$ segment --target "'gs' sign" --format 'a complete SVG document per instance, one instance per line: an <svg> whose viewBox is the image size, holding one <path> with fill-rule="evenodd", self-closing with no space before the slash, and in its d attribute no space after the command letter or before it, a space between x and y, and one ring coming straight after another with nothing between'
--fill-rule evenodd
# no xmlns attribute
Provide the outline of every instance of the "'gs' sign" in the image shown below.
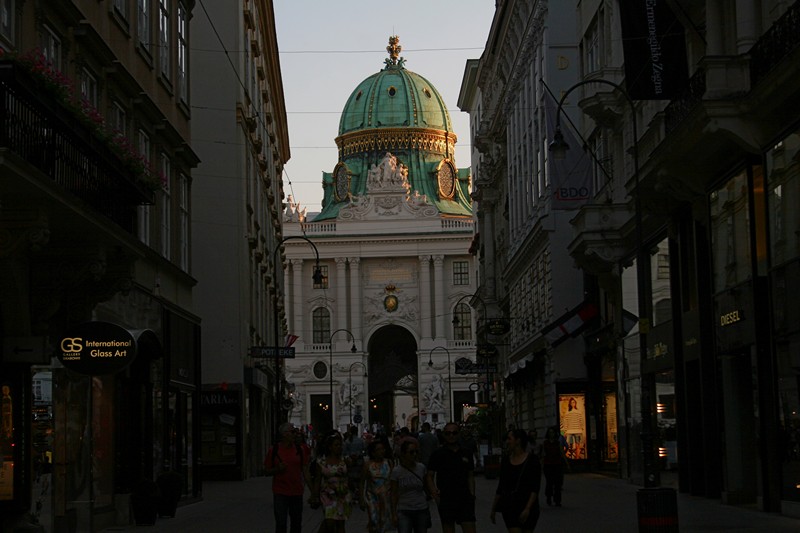
<svg viewBox="0 0 800 533"><path fill-rule="evenodd" d="M130 331L116 324L105 322L88 322L73 327L61 339L59 344L58 357L65 367L82 374L93 375L111 374L120 371L131 362L136 354L136 340Z"/></svg>

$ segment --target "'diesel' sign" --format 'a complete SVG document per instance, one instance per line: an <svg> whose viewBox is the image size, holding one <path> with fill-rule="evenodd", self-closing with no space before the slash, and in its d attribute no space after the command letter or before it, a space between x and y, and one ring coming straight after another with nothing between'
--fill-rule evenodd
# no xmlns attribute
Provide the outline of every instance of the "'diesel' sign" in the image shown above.
<svg viewBox="0 0 800 533"><path fill-rule="evenodd" d="M116 324L105 322L88 322L73 327L60 339L57 356L65 367L79 373L89 375L100 375L116 373L124 368L136 357L136 340L130 331Z"/></svg>

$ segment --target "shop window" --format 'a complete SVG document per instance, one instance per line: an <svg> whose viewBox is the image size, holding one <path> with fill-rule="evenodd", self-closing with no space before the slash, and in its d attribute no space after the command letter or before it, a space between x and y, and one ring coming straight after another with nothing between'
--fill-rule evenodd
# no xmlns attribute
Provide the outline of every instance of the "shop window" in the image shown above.
<svg viewBox="0 0 800 533"><path fill-rule="evenodd" d="M665 470L671 470L677 468L678 464L677 447L676 398L674 373L670 371L655 375L656 410L657 424L656 446L661 468Z"/></svg>
<svg viewBox="0 0 800 533"><path fill-rule="evenodd" d="M11 384L3 383L0 387L2 393L0 417L0 501L9 501L14 499L14 449L16 445L14 434L14 404Z"/></svg>
<svg viewBox="0 0 800 533"><path fill-rule="evenodd" d="M671 320L671 302L670 281L669 258L669 240L665 238L655 247L650 258L651 263L650 267L651 277L650 281L651 285L652 325L657 326Z"/></svg>
<svg viewBox="0 0 800 533"><path fill-rule="evenodd" d="M751 244L747 172L743 170L729 180L720 188L711 193L710 198L711 230L714 292L719 292L742 283L751 277Z"/></svg>
<svg viewBox="0 0 800 533"><path fill-rule="evenodd" d="M611 462L617 462L619 458L619 446L617 416L617 394L614 392L607 392L604 396L604 404L605 432L605 447L604 460Z"/></svg>
<svg viewBox="0 0 800 533"><path fill-rule="evenodd" d="M584 394L563 394L559 396L560 427L561 435L565 438L567 449L566 454L568 459L578 459L582 460L587 459L586 452L587 441L586 434L585 399Z"/></svg>
<svg viewBox="0 0 800 533"><path fill-rule="evenodd" d="M800 226L800 133L796 132L788 136L776 144L766 155L767 189L767 201L769 213L770 251L772 265L781 265L800 257L800 234L796 231Z"/></svg>

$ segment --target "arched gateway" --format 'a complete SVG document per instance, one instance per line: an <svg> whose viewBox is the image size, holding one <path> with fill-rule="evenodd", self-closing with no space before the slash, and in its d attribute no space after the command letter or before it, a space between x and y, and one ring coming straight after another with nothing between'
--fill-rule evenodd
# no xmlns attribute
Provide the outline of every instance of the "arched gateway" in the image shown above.
<svg viewBox="0 0 800 533"><path fill-rule="evenodd" d="M418 370L417 343L412 333L402 326L388 325L380 328L370 337L368 345L368 367L373 370L369 374L369 413L368 420L371 427L381 426L387 429L403 426L415 427L418 416L419 381Z"/></svg>

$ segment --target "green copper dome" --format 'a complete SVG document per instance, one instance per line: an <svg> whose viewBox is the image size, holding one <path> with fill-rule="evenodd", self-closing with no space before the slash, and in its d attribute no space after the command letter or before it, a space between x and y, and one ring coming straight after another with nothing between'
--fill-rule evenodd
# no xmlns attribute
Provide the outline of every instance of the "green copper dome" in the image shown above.
<svg viewBox="0 0 800 533"><path fill-rule="evenodd" d="M469 193L470 179L469 169L458 169L455 164L455 145L457 137L453 131L449 112L441 95L427 79L405 68L405 60L399 56L401 49L398 36L391 36L387 48L389 55L382 70L368 77L356 86L346 102L340 119L339 132L336 141L340 156L332 172L323 172L324 195L321 212L313 221L337 218L340 208L349 204L354 198L367 195L367 177L371 168L381 162L390 152L406 170L410 194L421 196L444 216L471 217L472 211Z"/></svg>
<svg viewBox="0 0 800 533"><path fill-rule="evenodd" d="M448 110L441 96L431 83L422 76L404 68L400 60L397 64L390 64L384 69L370 76L358 85L348 99L341 116L339 128L339 136L354 131L377 128L408 127L434 128L439 130L452 131L452 126Z"/></svg>

